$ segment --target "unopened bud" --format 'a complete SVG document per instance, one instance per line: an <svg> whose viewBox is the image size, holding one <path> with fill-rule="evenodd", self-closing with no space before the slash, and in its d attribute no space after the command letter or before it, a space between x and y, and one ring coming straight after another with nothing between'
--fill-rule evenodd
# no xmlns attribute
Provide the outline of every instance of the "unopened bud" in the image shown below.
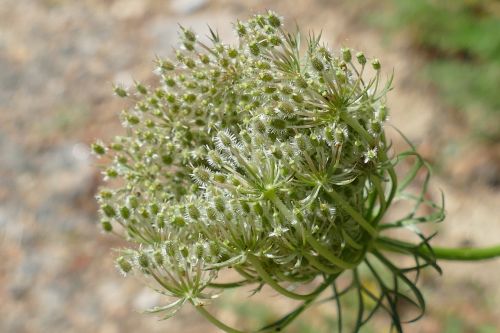
<svg viewBox="0 0 500 333"><path fill-rule="evenodd" d="M360 52L359 51L356 55L357 61L358 59L359 64L363 65L366 64L367 61L365 56L364 53Z"/></svg>
<svg viewBox="0 0 500 333"><path fill-rule="evenodd" d="M138 257L137 260L138 260L138 264L143 268L148 268L150 263L150 261L146 253L142 252L141 252Z"/></svg>
<svg viewBox="0 0 500 333"><path fill-rule="evenodd" d="M162 253L159 249L155 251L153 255L155 261L157 265L161 266L163 264L164 260L163 254Z"/></svg>
<svg viewBox="0 0 500 333"><path fill-rule="evenodd" d="M352 57L351 50L348 48L342 48L341 51L342 55L342 59L347 63L349 63L351 61Z"/></svg>
<svg viewBox="0 0 500 333"><path fill-rule="evenodd" d="M114 208L108 204L101 206L102 210L107 217L110 218L114 217L116 214L116 212Z"/></svg>
<svg viewBox="0 0 500 333"><path fill-rule="evenodd" d="M91 147L92 151L97 155L104 155L106 152L106 150L104 146L100 143L95 143L91 145Z"/></svg>
<svg viewBox="0 0 500 333"><path fill-rule="evenodd" d="M268 21L271 26L277 28L281 26L281 21L279 17L274 13L273 12L269 12L268 15Z"/></svg>
<svg viewBox="0 0 500 333"><path fill-rule="evenodd" d="M119 257L116 261L118 268L125 274L129 273L132 269L132 265L131 264L128 260L123 257Z"/></svg>
<svg viewBox="0 0 500 333"><path fill-rule="evenodd" d="M108 220L102 220L101 222L101 226L103 230L103 231L107 232L111 232L113 229L111 222Z"/></svg>
<svg viewBox="0 0 500 333"><path fill-rule="evenodd" d="M315 57L315 58L312 59L311 62L312 65L315 70L320 72L324 70L324 66L321 60L320 59Z"/></svg>
<svg viewBox="0 0 500 333"><path fill-rule="evenodd" d="M118 96L123 98L128 96L128 93L123 87L119 86L114 86L114 93Z"/></svg>

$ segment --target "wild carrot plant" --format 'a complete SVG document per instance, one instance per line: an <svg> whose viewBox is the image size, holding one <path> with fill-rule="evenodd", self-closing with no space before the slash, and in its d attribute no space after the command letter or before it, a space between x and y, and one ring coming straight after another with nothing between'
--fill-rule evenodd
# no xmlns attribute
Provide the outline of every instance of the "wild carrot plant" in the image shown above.
<svg viewBox="0 0 500 333"><path fill-rule="evenodd" d="M354 293L358 302L354 330L358 331L379 310L387 312L396 331L401 332L403 322L418 319L425 309L424 299L416 283L420 271L428 266L440 271L435 258L447 255L442 250L434 251L419 224L439 222L444 218L442 205L433 203L426 194L430 173L426 164L411 145L409 151L395 155L383 128L388 116L386 96L391 89L392 76L385 80L381 76L381 63L349 48L333 51L321 42L319 35L311 34L303 41L299 32L289 33L282 27L282 19L272 11L233 25L239 40L237 45L225 44L214 31L210 30L210 43L205 44L192 30L180 27L181 47L175 52L175 59L156 59L159 85L155 89L139 83L131 90L116 85L115 95L134 100L135 105L120 115L127 135L117 137L109 144L95 143L92 151L105 159L104 178L113 182L98 194L102 229L128 239L130 246L121 250L116 262L123 275L138 275L165 297L166 303L148 311L169 318L186 304L192 305L211 322L226 332L242 332L225 324L207 311L207 305L226 289L254 285L256 292L266 285L283 296L301 302L295 310L259 331L281 331L324 294L337 305L339 331L345 324L342 320L343 294ZM413 207L397 221L386 221L386 213L396 199L409 202ZM412 231L417 236L413 244L387 236L388 231L402 228ZM420 310L414 318L400 318L399 302L404 302ZM226 270L235 271L242 278L231 283L220 283L219 274ZM389 252L407 255L414 259L414 265L400 267ZM394 168L403 161L413 163L408 173L398 177ZM360 270L377 284L369 288L360 277ZM341 289L338 283L338 276L350 277L350 284Z"/></svg>

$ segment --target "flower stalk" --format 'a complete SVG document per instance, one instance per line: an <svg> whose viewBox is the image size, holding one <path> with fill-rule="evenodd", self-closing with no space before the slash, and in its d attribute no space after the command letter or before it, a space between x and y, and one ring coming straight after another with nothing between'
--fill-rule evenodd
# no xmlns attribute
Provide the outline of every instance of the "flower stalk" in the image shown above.
<svg viewBox="0 0 500 333"><path fill-rule="evenodd" d="M425 247L416 248L419 254L426 256L433 256L438 260L461 261L479 261L493 259L500 257L500 245L485 247L459 247L455 248L434 246L430 249ZM378 238L375 243L375 247L381 250L389 251L397 253L404 253L404 249L415 249L415 244L388 238Z"/></svg>

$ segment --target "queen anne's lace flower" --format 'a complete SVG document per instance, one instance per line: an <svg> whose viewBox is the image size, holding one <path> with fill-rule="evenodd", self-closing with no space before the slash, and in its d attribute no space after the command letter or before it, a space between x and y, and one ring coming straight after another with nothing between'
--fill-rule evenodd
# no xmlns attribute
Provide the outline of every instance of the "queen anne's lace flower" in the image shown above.
<svg viewBox="0 0 500 333"><path fill-rule="evenodd" d="M111 166L104 171L105 179L119 179L117 187L100 191L98 197L104 231L120 234L131 243L131 248L123 250L116 264L124 274L142 274L160 293L175 298L172 304L150 310L171 316L188 301L200 309L224 288L256 283L268 285L287 297L309 302L346 270L355 270L365 259L379 233L381 220L396 192L396 181L383 128L387 118L386 93L391 89L391 79L384 85L380 79L380 62L374 58L368 66L366 56L344 47L337 55L321 43L318 36L310 35L302 53L300 35L286 32L278 15L270 12L234 25L240 41L237 45L227 45L211 30L211 45L206 45L189 29L181 28L181 43L174 60L158 59L156 71L161 84L153 89L137 82L135 93L116 85L115 95L136 99L136 106L122 113L123 125L129 129L126 136L118 137L110 144L97 143L93 145L94 153L108 156ZM230 285L216 284L217 272L228 268L237 271L244 280ZM314 293L302 294L291 290L286 286L306 284L321 276L326 281Z"/></svg>

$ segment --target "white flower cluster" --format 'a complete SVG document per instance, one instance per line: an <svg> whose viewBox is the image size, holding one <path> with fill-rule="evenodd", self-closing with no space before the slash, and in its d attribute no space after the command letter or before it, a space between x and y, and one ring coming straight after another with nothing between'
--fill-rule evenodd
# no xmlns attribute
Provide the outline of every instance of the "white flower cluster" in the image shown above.
<svg viewBox="0 0 500 333"><path fill-rule="evenodd" d="M288 297L307 300L310 296L291 291L287 286L307 284L318 276L334 278L344 271L355 268L362 261L378 231L377 227L394 195L390 180L393 175L383 128L387 115L385 96L392 82L380 83L380 62L375 59L370 64L362 53L353 54L347 47L335 53L322 44L318 36L310 35L302 46L300 35L286 32L282 26L282 19L272 11L235 24L239 45L224 44L215 32L211 31L211 45L206 45L189 29L181 28L181 45L173 60L156 59L160 85L154 89L138 83L134 92L116 86L116 95L136 100L136 105L121 115L128 134L107 145L100 143L93 144L94 153L108 157L109 167L103 171L106 179L113 179L111 189L103 189L98 196L104 230L122 235L132 244L117 260L117 266L125 273L143 274L161 293L177 298L172 304L151 311L173 315L186 301L201 306L226 285L217 284L218 271L230 268L239 273L243 279L231 287L253 283L266 284Z"/></svg>

